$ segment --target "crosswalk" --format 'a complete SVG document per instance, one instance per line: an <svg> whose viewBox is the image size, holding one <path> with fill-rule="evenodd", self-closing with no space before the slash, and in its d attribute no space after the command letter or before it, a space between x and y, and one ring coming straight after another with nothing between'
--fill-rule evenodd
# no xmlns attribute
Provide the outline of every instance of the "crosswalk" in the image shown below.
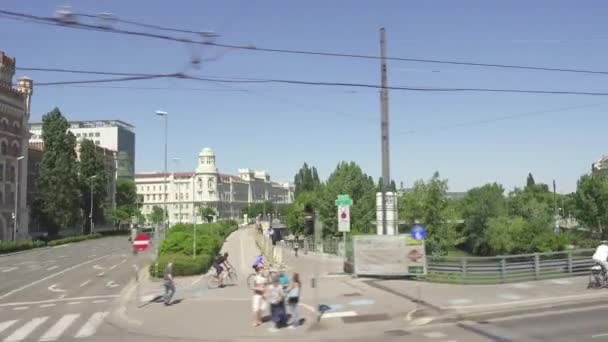
<svg viewBox="0 0 608 342"><path fill-rule="evenodd" d="M44 316L32 318L28 320L22 319L16 319L0 322L0 341L5 342L38 341L56 341L69 336L78 339L82 339L93 336L101 325L109 312L96 312L90 315L82 315L78 313L65 314L57 319L53 319L49 316Z"/></svg>

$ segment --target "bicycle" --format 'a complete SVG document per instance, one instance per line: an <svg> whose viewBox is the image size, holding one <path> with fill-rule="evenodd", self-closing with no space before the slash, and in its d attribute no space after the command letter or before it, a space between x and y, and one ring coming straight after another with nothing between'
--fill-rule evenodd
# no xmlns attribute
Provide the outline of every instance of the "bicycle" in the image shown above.
<svg viewBox="0 0 608 342"><path fill-rule="evenodd" d="M265 278L266 282L264 283L269 284L272 282L272 278L277 275L283 270L279 268L274 268L274 266L272 265L267 265L269 266L265 266L262 272L262 276ZM255 286L255 278L258 274L256 272L252 272L247 278L247 284L250 290L253 290Z"/></svg>
<svg viewBox="0 0 608 342"><path fill-rule="evenodd" d="M608 287L608 275L600 264L596 262L594 266L590 268L588 288L601 288Z"/></svg>
<svg viewBox="0 0 608 342"><path fill-rule="evenodd" d="M228 269L223 271L223 272L227 272L225 277L224 280L224 285L230 285L238 283L238 277L236 272L232 269ZM217 274L212 274L208 279L208 280L207 284L209 289L215 288L219 287L220 280Z"/></svg>

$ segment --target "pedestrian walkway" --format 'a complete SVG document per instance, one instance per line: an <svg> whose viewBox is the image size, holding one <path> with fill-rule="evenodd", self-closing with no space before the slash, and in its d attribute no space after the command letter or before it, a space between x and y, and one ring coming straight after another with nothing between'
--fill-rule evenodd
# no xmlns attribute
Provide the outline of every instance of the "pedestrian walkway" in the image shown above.
<svg viewBox="0 0 608 342"><path fill-rule="evenodd" d="M65 340L69 338L82 339L93 336L104 320L109 313L105 311L101 311L90 314L71 313L55 316L50 315L44 316L38 316L27 319L17 319L2 321L0 323L0 339L4 342L35 341L46 341Z"/></svg>

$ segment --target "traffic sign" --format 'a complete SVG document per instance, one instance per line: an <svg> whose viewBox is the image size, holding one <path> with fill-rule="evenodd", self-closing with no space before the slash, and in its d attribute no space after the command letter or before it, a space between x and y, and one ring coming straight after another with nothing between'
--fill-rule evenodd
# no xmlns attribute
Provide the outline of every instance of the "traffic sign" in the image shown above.
<svg viewBox="0 0 608 342"><path fill-rule="evenodd" d="M341 232L349 232L350 230L350 207L347 205L339 205L338 208L338 231Z"/></svg>
<svg viewBox="0 0 608 342"><path fill-rule="evenodd" d="M350 206L353 204L352 199L348 196L350 195L338 195L337 199L335 202L336 206Z"/></svg>
<svg viewBox="0 0 608 342"><path fill-rule="evenodd" d="M150 242L150 238L148 235L140 233L141 234L137 234L133 242L133 246L135 250L141 252L141 251L145 251L148 247Z"/></svg>
<svg viewBox="0 0 608 342"><path fill-rule="evenodd" d="M423 226L421 225L416 225L411 229L410 234L414 240L424 240L426 235L426 232Z"/></svg>

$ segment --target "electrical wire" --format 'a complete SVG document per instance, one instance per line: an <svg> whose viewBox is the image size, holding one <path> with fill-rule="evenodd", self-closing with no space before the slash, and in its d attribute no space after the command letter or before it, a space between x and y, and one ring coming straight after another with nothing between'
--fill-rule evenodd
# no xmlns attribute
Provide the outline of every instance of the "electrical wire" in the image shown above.
<svg viewBox="0 0 608 342"><path fill-rule="evenodd" d="M36 86L47 86L68 85L87 84L100 83L121 82L128 81L147 80L159 78L164 78L177 77L174 75L152 75L150 76L140 76L126 77L116 78L102 79L84 80L66 81L48 82L36 83Z"/></svg>
<svg viewBox="0 0 608 342"><path fill-rule="evenodd" d="M1 17L22 20L28 20L34 23L41 23L72 28L107 32L128 35L159 39L178 42L183 42L235 49L240 49L274 53L308 55L362 59L381 60L379 56L371 55L316 51L262 47L254 46L246 46L205 41L195 41L185 38L180 38L152 33L126 30L81 23L63 23L54 18L33 15L24 13L0 10ZM581 69L523 65L517 65L492 63L446 60L440 59L417 58L395 57L386 57L386 60L408 62L429 63L492 68L515 69L538 71L563 72L571 73L590 74L608 75L608 71ZM145 25L152 28L175 31L178 32L201 33L194 31L170 28L130 21L128 22L132 24Z"/></svg>

